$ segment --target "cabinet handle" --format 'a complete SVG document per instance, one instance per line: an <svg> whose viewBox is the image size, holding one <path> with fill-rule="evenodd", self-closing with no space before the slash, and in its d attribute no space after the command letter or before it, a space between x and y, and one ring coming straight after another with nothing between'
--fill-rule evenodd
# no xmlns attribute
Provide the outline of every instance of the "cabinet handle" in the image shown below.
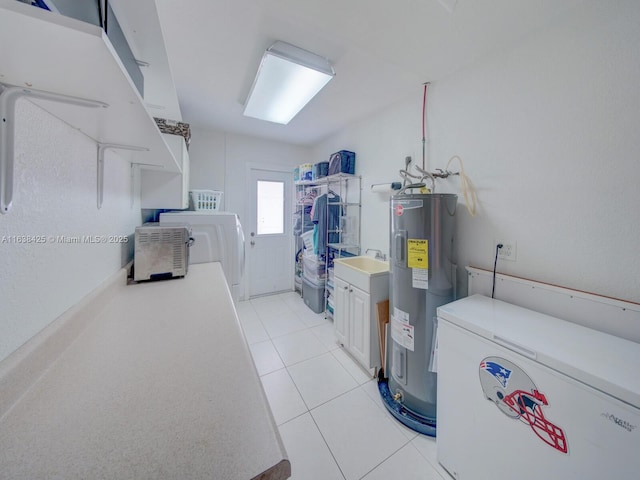
<svg viewBox="0 0 640 480"><path fill-rule="evenodd" d="M349 289L349 292L353 292L353 289Z"/></svg>
<svg viewBox="0 0 640 480"><path fill-rule="evenodd" d="M344 288L344 290L348 290L349 288L350 287L346 286L342 288Z"/></svg>

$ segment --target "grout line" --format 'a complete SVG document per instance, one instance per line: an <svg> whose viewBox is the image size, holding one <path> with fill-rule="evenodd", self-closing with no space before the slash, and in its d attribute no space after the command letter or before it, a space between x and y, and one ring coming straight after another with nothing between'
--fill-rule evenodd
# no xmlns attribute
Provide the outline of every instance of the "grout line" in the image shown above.
<svg viewBox="0 0 640 480"><path fill-rule="evenodd" d="M357 387L350 388L342 393L317 405L310 409L310 413L314 410L318 409L318 408L327 404L335 400L352 392L360 387L360 385L355 386Z"/></svg>
<svg viewBox="0 0 640 480"><path fill-rule="evenodd" d="M404 444L401 446L395 451L385 458L362 476L361 475L360 480L361 480L371 473L379 467L385 462L395 455L401 450L407 446L407 444Z"/></svg>
<svg viewBox="0 0 640 480"><path fill-rule="evenodd" d="M345 350L343 346L341 346L336 349L330 350L330 352L336 359L347 371L354 379L359 385L363 385L370 381L375 379L375 377L370 375L368 371L358 363L352 359L351 355ZM360 383L360 380L353 375L347 368L343 363L334 353L338 351L343 352L356 367L367 377L367 381Z"/></svg>
<svg viewBox="0 0 640 480"><path fill-rule="evenodd" d="M364 386L370 381L376 381L373 377L366 382L361 384L359 382L336 356L334 352L341 348L330 349L312 329L323 325L324 324L310 326L305 325L306 328L275 337L270 337L268 330L267 333L269 339L262 342L270 341L272 345L281 361L284 367L264 374L259 376L262 377L284 369L295 388L306 409L306 411L295 416L276 426L278 429L292 421L297 419L308 413L327 448L334 462L343 478L346 479L346 475L337 460L325 437L319 427L313 414L313 411L335 400L352 392L357 389L361 389L368 400L372 402L377 408L387 414L386 418L394 422L398 422L364 390ZM327 354L328 352L356 383L356 386L350 388L342 393L311 408L305 399L296 383L290 373L289 368L311 360L316 359ZM303 331L308 329L327 350L321 354L300 361L290 365L286 365L282 356L273 342L273 339ZM404 441L402 445L392 453L383 459L374 467L362 476L360 480L368 475L393 456L410 444L435 472L438 476L438 480L451 480L442 476L437 466L434 465L430 459L425 457L418 447L413 443L418 434L412 438L408 438L400 428L396 426ZM368 374L357 362L349 357L352 362L364 372ZM299 320L304 323L299 317L299 313L292 310ZM262 324L262 319L258 316L258 318ZM291 309L287 304L287 308Z"/></svg>
<svg viewBox="0 0 640 480"><path fill-rule="evenodd" d="M287 367L285 367L285 369L289 378L294 386L304 405L307 410L303 413L309 413L310 415L310 410L308 405L301 393L297 385L293 379ZM300 416L299 414L298 417Z"/></svg>
<svg viewBox="0 0 640 480"><path fill-rule="evenodd" d="M315 419L313 415L312 415L310 410L309 414L321 437L325 444L339 471L343 478L344 479L346 479L346 476L343 470L334 454L334 453L328 444L326 439Z"/></svg>
<svg viewBox="0 0 640 480"><path fill-rule="evenodd" d="M436 458L436 464L434 465L431 460L424 455L419 448L415 445L413 439L408 443L410 443L413 448L418 452L419 456L425 460L428 463L438 476L438 480L453 480L447 472L447 477L443 477L439 470L444 468L438 464Z"/></svg>
<svg viewBox="0 0 640 480"><path fill-rule="evenodd" d="M321 354L301 361L291 365L286 365L283 359L282 361L288 376L295 388L306 409L308 409L303 413L296 416L277 426L280 432L280 427L306 414L308 414L316 428L343 479L347 479L333 452L329 446L324 436L311 412L312 409L309 406L298 386L291 375L289 367L314 359L327 354L331 354L332 358L334 358L347 373L351 378L352 376L340 362L335 357L328 348L315 333L311 331L313 327L305 325L305 330L308 330L327 351ZM312 408L314 409L349 392L344 392L344 393L322 403ZM274 343L274 347L281 358L280 352L277 349Z"/></svg>
<svg viewBox="0 0 640 480"><path fill-rule="evenodd" d="M330 400L328 400L310 410L309 413L322 437L336 463L342 474L346 477L342 471L339 464L320 429L314 417L312 412L322 406L330 402L348 394L361 387L362 386L358 386L337 396ZM384 459L374 467L363 475L360 480L377 468L383 463L413 441L413 439L407 439L406 436L402 435L405 442L396 450ZM368 401L370 401L375 404L374 400L370 398L368 394L363 391L363 393ZM431 464L429 461L425 459L430 466Z"/></svg>
<svg viewBox="0 0 640 480"><path fill-rule="evenodd" d="M312 356L288 365L283 361L284 366L285 364L285 368L287 368L298 365L307 361L313 360L332 352L327 351L321 353L317 355ZM277 348L274 343L274 349L275 347L278 352Z"/></svg>

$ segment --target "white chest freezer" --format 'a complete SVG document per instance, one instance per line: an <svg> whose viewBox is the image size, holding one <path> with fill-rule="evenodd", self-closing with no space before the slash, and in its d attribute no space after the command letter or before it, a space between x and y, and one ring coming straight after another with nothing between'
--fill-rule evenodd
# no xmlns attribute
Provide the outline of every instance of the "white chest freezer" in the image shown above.
<svg viewBox="0 0 640 480"><path fill-rule="evenodd" d="M475 295L438 308L438 336L437 457L442 466L457 480L621 479L628 480L640 478L640 344L616 337L480 295Z"/></svg>

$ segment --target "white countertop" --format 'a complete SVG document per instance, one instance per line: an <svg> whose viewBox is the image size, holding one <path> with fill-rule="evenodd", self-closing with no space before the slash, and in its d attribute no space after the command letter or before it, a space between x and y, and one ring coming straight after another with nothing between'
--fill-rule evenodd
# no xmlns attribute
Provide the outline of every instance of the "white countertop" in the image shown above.
<svg viewBox="0 0 640 480"><path fill-rule="evenodd" d="M0 419L0 477L15 479L55 478L68 479L144 478L181 479L284 479L289 477L290 466L240 327L220 263L191 265L186 278L132 285L121 289L104 309Z"/></svg>

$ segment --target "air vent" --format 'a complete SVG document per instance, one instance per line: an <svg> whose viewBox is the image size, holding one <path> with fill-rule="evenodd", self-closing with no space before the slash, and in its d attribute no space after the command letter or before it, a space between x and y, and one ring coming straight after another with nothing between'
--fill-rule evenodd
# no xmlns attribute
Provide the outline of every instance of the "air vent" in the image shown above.
<svg viewBox="0 0 640 480"><path fill-rule="evenodd" d="M184 261L185 259L183 253L185 246L182 241L182 235L180 235L180 238L176 240L180 243L173 243L173 266L174 270L180 270L184 268Z"/></svg>
<svg viewBox="0 0 640 480"><path fill-rule="evenodd" d="M147 243L150 241L149 238L149 234L145 232L142 232L138 234L137 239L138 243Z"/></svg>
<svg viewBox="0 0 640 480"><path fill-rule="evenodd" d="M138 232L138 239L139 243L181 244L184 240L184 233L183 229L170 228L159 231L143 232Z"/></svg>

